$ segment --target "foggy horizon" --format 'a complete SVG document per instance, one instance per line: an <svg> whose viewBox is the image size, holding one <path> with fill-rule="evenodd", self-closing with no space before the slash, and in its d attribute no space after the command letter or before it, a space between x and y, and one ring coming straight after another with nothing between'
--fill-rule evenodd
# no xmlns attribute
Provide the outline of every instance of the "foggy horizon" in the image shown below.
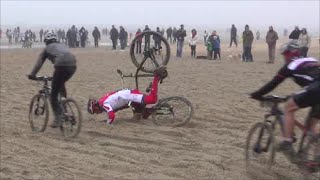
<svg viewBox="0 0 320 180"><path fill-rule="evenodd" d="M26 27L47 26L52 27L73 25L108 26L107 28L113 24L117 26L123 25L135 27L140 25L142 29L146 23L152 27L159 26L178 26L183 23L188 27L210 27L227 28L234 24L239 28L243 29L245 24L249 24L250 27L262 28L267 28L271 25L277 29L288 28L289 30L296 25L315 31L319 31L319 1L132 1L35 1L5 1L1 0L1 27L10 27L15 26Z"/></svg>

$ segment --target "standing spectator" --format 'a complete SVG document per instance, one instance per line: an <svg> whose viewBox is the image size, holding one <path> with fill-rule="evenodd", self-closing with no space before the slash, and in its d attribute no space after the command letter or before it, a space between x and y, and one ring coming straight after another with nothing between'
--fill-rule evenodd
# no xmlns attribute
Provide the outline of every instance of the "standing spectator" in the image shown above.
<svg viewBox="0 0 320 180"><path fill-rule="evenodd" d="M81 39L80 37L81 37L79 30L76 28L76 42L75 47L80 47L80 43Z"/></svg>
<svg viewBox="0 0 320 180"><path fill-rule="evenodd" d="M212 60L213 47L211 42L208 40L205 45L207 46L207 58L208 60Z"/></svg>
<svg viewBox="0 0 320 180"><path fill-rule="evenodd" d="M259 29L256 33L256 40L260 40L260 34Z"/></svg>
<svg viewBox="0 0 320 180"><path fill-rule="evenodd" d="M250 30L248 25L245 26L245 31L244 31L242 36L243 40L243 51L242 58L244 62L251 62L253 61L253 57L251 51L252 45L254 38L252 31Z"/></svg>
<svg viewBox="0 0 320 180"><path fill-rule="evenodd" d="M301 54L303 57L307 57L307 53L311 43L311 39L307 32L306 28L303 28L301 31L301 32L299 36L299 43L301 47Z"/></svg>
<svg viewBox="0 0 320 180"><path fill-rule="evenodd" d="M174 43L176 43L177 35L177 31L175 27L174 27L172 32L173 42Z"/></svg>
<svg viewBox="0 0 320 180"><path fill-rule="evenodd" d="M273 30L273 28L274 27L270 26L266 36L266 42L268 45L268 51L269 61L266 63L274 63L275 57L276 42L279 38L277 32Z"/></svg>
<svg viewBox="0 0 320 180"><path fill-rule="evenodd" d="M233 46L232 45L232 43L233 41L237 48L237 29L234 24L232 24L231 31L230 30L231 34L230 46L229 47Z"/></svg>
<svg viewBox="0 0 320 180"><path fill-rule="evenodd" d="M300 35L301 31L300 31L298 26L295 26L295 28L291 33L289 36L289 39L298 40Z"/></svg>
<svg viewBox="0 0 320 180"><path fill-rule="evenodd" d="M166 31L167 36L167 40L171 39L170 40L169 42L172 43L172 29L170 26Z"/></svg>
<svg viewBox="0 0 320 180"><path fill-rule="evenodd" d="M6 34L8 38L9 42L9 44L12 44L12 37L13 35L11 29L7 30Z"/></svg>
<svg viewBox="0 0 320 180"><path fill-rule="evenodd" d="M80 43L82 48L85 48L86 44L87 36L88 36L87 32L83 26L80 30L80 40L81 42Z"/></svg>
<svg viewBox="0 0 320 180"><path fill-rule="evenodd" d="M136 52L137 54L141 54L141 49L142 39L144 38L140 37L138 39L137 37L136 44ZM138 29L135 35L136 37L140 35L141 34L141 30L139 29Z"/></svg>
<svg viewBox="0 0 320 180"><path fill-rule="evenodd" d="M65 30L62 30L62 42L65 43L66 39L66 35Z"/></svg>
<svg viewBox="0 0 320 180"><path fill-rule="evenodd" d="M66 34L68 44L69 48L72 48L72 40L71 33L71 29L69 28Z"/></svg>
<svg viewBox="0 0 320 180"><path fill-rule="evenodd" d="M197 31L194 29L192 29L190 38L189 39L189 45L191 49L191 57L196 57L196 47L198 39Z"/></svg>
<svg viewBox="0 0 320 180"><path fill-rule="evenodd" d="M211 52L210 55L212 59L212 52L213 50L214 54L214 60L218 59L217 58L217 54L219 56L219 60L221 60L220 47L220 39L215 30L211 33L213 34L209 36L208 40L212 46L212 51Z"/></svg>
<svg viewBox="0 0 320 180"><path fill-rule="evenodd" d="M132 38L132 33L130 31L129 36L130 41Z"/></svg>
<svg viewBox="0 0 320 180"><path fill-rule="evenodd" d="M100 32L96 26L95 25L93 32L92 31L92 35L94 38L94 44L97 49L98 47L98 43L100 39L101 41L101 36Z"/></svg>
<svg viewBox="0 0 320 180"><path fill-rule="evenodd" d="M126 46L125 41L126 43L126 34L125 29L121 26L120 25L119 37L121 50L124 50Z"/></svg>
<svg viewBox="0 0 320 180"><path fill-rule="evenodd" d="M145 42L145 49L149 49L150 47L150 35L146 35L144 36ZM144 30L143 31L143 32L148 31L150 31L150 27L149 29L148 25L146 25Z"/></svg>
<svg viewBox="0 0 320 180"><path fill-rule="evenodd" d="M204 40L205 45L206 44L208 36L208 35L207 31L204 31L204 36L203 34Z"/></svg>
<svg viewBox="0 0 320 180"><path fill-rule="evenodd" d="M14 35L15 43L18 43L20 33L19 35L19 33L17 29L14 30Z"/></svg>
<svg viewBox="0 0 320 180"><path fill-rule="evenodd" d="M161 44L161 40L159 36L153 36L154 44L155 42L155 47L157 50L160 55ZM161 32L159 27L157 27L156 30L156 32L162 35L162 32Z"/></svg>
<svg viewBox="0 0 320 180"><path fill-rule="evenodd" d="M110 31L110 37L112 41L113 46L113 50L115 50L117 45L117 41L119 36L118 30L113 26L115 25L112 25L112 29Z"/></svg>
<svg viewBox="0 0 320 180"><path fill-rule="evenodd" d="M180 29L177 32L177 52L176 57L182 57L183 46L184 44L184 39L186 36L186 31L184 29L184 25L180 25Z"/></svg>

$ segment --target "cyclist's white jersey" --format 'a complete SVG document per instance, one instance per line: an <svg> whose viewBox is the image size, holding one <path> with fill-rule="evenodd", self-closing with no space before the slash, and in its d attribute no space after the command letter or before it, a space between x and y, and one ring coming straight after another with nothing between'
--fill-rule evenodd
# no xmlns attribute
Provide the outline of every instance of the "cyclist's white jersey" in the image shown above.
<svg viewBox="0 0 320 180"><path fill-rule="evenodd" d="M143 96L144 95L137 90L123 89L122 90L110 92L103 96L99 101L99 105L104 108L107 112L111 111L115 111L124 107L128 106L129 102L143 103L142 102Z"/></svg>

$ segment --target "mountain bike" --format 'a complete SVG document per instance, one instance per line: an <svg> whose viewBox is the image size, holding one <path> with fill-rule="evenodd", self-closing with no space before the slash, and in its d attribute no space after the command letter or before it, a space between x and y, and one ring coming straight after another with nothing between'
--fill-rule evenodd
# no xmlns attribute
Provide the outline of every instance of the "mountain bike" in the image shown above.
<svg viewBox="0 0 320 180"><path fill-rule="evenodd" d="M46 130L49 118L49 105L48 100L49 102L51 92L51 88L48 84L49 81L52 81L53 77L41 76L37 76L35 81L39 81L43 83L42 89L39 90L38 94L34 95L31 101L29 108L29 120L32 131L39 132L43 132ZM66 98L59 94L58 98L62 111L64 117L61 124L60 129L62 133L65 137L76 137L79 133L81 129L82 117L81 111L78 105L74 99L70 98Z"/></svg>
<svg viewBox="0 0 320 180"><path fill-rule="evenodd" d="M253 125L248 134L246 143L245 156L247 169L254 168L262 164L266 164L269 169L274 165L274 161L276 153L276 141L277 133L277 128L279 128L282 135L284 132L284 112L279 108L279 104L288 100L291 96L281 97L272 95L270 96L266 96L261 102L261 106L268 108L268 113L264 115L264 122L259 122ZM294 158L295 160L290 162L295 164L305 173L307 178L313 178L320 179L320 123L312 121L311 109L303 125L299 121L295 120L295 126L303 132ZM297 139L294 135L293 142L297 142Z"/></svg>
<svg viewBox="0 0 320 180"><path fill-rule="evenodd" d="M178 127L187 124L191 119L194 111L192 105L190 101L183 97L177 96L173 96L171 97L167 97L159 100L157 104L151 107L147 107L135 104L130 102L128 106L132 108L133 112L135 112L139 109L143 113L147 113L151 114L153 122L157 125L164 126ZM123 74L121 70L117 68L117 72L121 78L122 84L124 84L123 79L128 77L135 78L136 89L139 89L139 85L138 78L141 77L154 77L153 71L151 73L145 70L144 65L148 58L153 58L154 49L144 49L144 54L145 56L138 66L135 74L126 74L128 75ZM149 93L152 83L151 82L146 90ZM144 71L144 74L139 74L140 71ZM160 66L154 66L154 68L159 67ZM161 79L160 83L164 82ZM164 67L164 64L160 65Z"/></svg>

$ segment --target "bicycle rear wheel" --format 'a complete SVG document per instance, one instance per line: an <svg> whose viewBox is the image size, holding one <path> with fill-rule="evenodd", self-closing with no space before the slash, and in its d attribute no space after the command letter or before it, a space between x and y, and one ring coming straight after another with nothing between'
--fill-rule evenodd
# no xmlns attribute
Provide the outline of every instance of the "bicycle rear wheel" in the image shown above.
<svg viewBox="0 0 320 180"><path fill-rule="evenodd" d="M62 124L60 127L61 132L62 132L65 137L69 137L73 138L77 136L80 133L82 120L82 114L80 109L75 100L71 99L72 98L68 98L64 100L63 99L62 103L64 115L64 119Z"/></svg>
<svg viewBox="0 0 320 180"><path fill-rule="evenodd" d="M156 109L155 110L152 115L152 119L155 124L160 126L164 126L179 127L184 125L188 123L191 119L194 111L191 102L186 99L186 98L176 96L174 97L170 97L159 100L158 104L154 107Z"/></svg>
<svg viewBox="0 0 320 180"><path fill-rule="evenodd" d="M247 171L253 170L255 171L260 170L264 170L264 166L267 165L267 168L270 169L273 163L273 161L275 154L275 148L273 132L271 126L265 123L261 122L257 123L251 128L247 137L246 144L245 155Z"/></svg>
<svg viewBox="0 0 320 180"><path fill-rule="evenodd" d="M159 67L167 65L169 61L170 57L170 46L166 39L159 33L154 31L147 31L143 32L134 38L131 44L130 51L130 56L133 63L138 69L145 58L146 60L145 62L140 69L141 71L149 73L153 73L153 71ZM157 39L158 43L154 43Z"/></svg>
<svg viewBox="0 0 320 180"><path fill-rule="evenodd" d="M47 126L49 118L49 108L47 98L42 94L36 94L32 99L30 103L29 110L29 121L32 131L39 132L44 132Z"/></svg>
<svg viewBox="0 0 320 180"><path fill-rule="evenodd" d="M305 137L308 139L305 147L304 147L301 155L302 159L301 165L302 165L304 172L306 176L306 179L315 180L317 179L318 180L320 179L320 134L317 134L317 135L313 137L309 136Z"/></svg>

